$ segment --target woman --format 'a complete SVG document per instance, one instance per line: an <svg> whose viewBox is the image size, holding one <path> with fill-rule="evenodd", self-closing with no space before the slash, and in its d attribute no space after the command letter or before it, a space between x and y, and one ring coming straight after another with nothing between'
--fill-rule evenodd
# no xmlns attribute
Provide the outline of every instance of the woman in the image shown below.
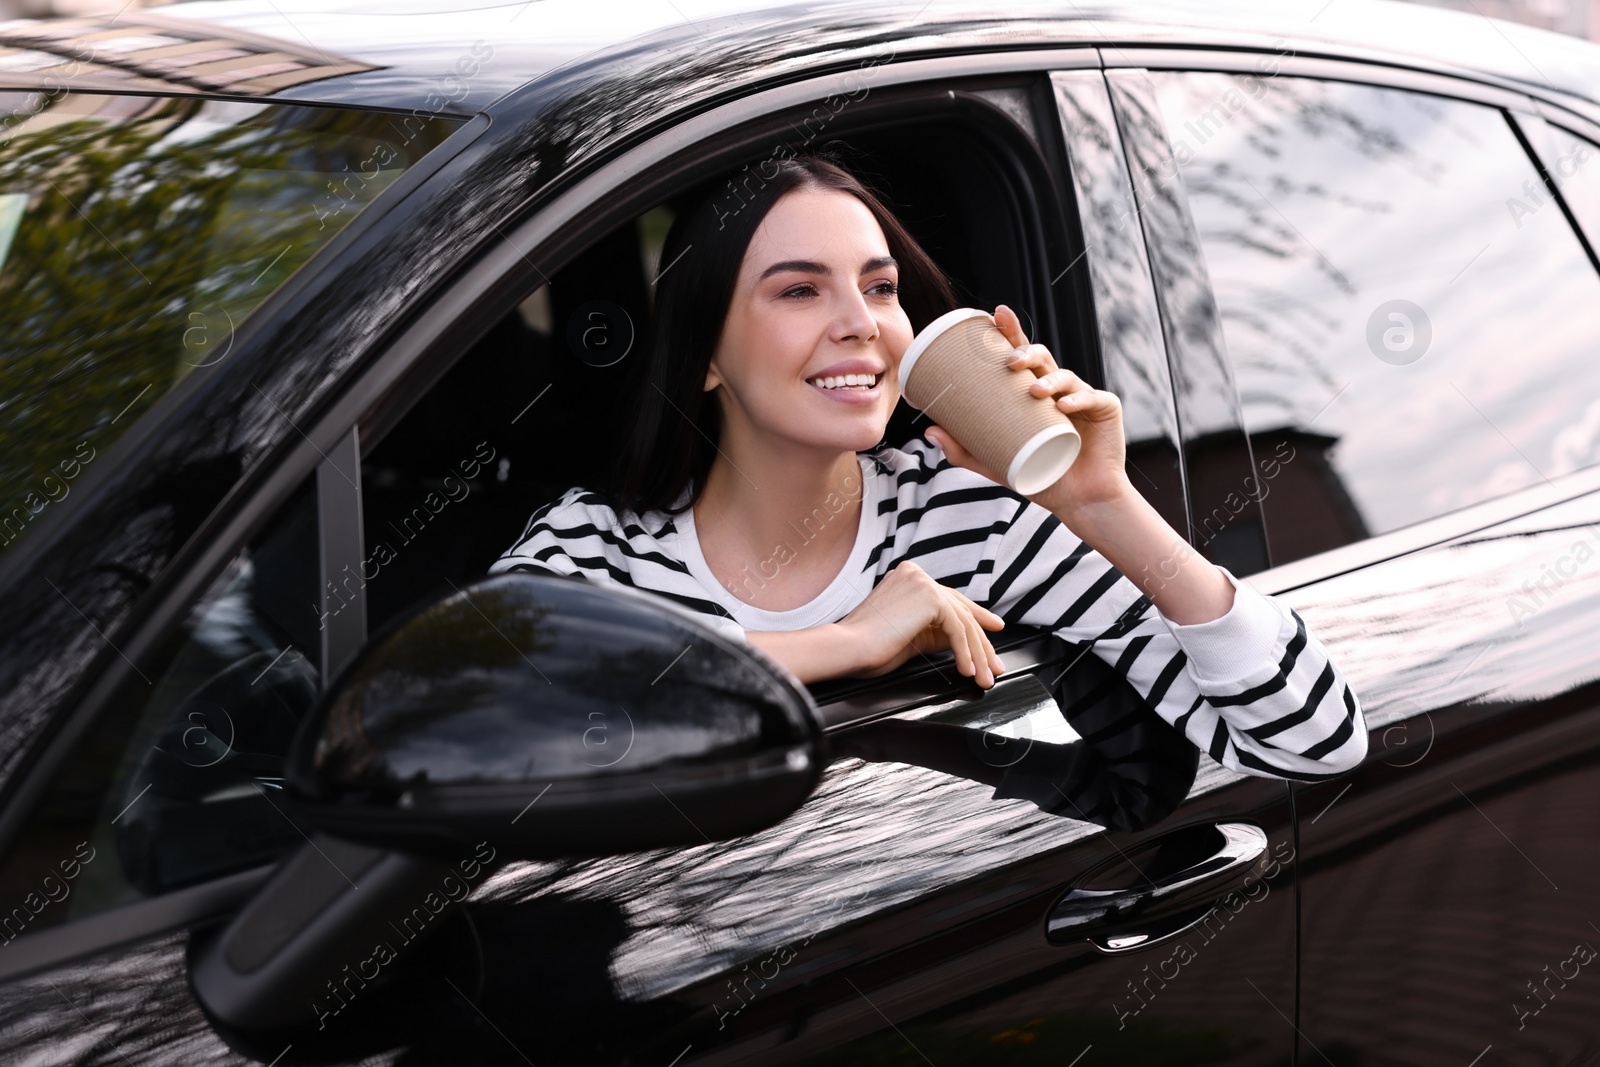
<svg viewBox="0 0 1600 1067"><path fill-rule="evenodd" d="M1129 483L1119 400L1056 365L1046 346L1030 344L1014 311L1001 304L994 319L1016 350L1011 365L1072 419L1084 440L1079 458L1058 483L1027 499L1015 494L936 424L898 450L882 440L898 398L897 363L918 328L957 302L938 268L872 193L831 160L809 155L763 165L764 184L717 187L678 216L665 241L650 348L623 409L635 414L604 494L579 486L534 513L524 534L490 571L535 568L637 586L704 612L715 626L762 649L806 683L834 676L881 676L915 656L951 649L958 670L987 689L1004 668L987 635L1011 622L1047 627L1067 641L1086 641L1193 744L1230 769L1266 776L1319 780L1351 769L1366 755L1367 735L1356 698L1297 614L1193 553ZM1125 576L1152 574L1143 593Z"/></svg>

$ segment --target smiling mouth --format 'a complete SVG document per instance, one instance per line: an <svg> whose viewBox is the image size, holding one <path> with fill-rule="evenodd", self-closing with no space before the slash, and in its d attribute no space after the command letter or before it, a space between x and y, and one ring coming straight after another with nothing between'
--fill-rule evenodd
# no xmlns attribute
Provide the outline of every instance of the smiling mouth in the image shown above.
<svg viewBox="0 0 1600 1067"><path fill-rule="evenodd" d="M882 383L883 372L874 375L855 374L849 375L820 377L807 380L808 384L829 391L870 391Z"/></svg>

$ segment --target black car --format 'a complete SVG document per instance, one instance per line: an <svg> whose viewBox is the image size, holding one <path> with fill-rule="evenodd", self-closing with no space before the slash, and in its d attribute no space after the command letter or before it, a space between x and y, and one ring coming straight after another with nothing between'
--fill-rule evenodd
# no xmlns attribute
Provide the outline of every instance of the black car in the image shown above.
<svg viewBox="0 0 1600 1067"><path fill-rule="evenodd" d="M950 3L663 5L346 0L319 7L225 0L0 25L0 493L0 1061L19 1064L895 1063L1580 1064L1597 1057L1600 775L1594 612L1600 589L1600 48L1468 14L1355 0L1297 5L1008 5L1003 14ZM960 725L985 762L1052 745L1092 752L1119 695L1096 658L1044 632L1003 632L1004 677L985 692L937 656L880 678L801 684L658 597L537 574L483 578L539 505L596 478L627 413L614 400L648 313L673 210L715 175L825 145L873 182L975 307L1008 303L1061 363L1122 398L1134 482L1198 551L1298 610L1356 686L1371 732L1368 760L1345 778L1303 785L1228 772L1202 753L1185 801L1145 825L1063 817L866 741L884 721ZM920 432L905 408L889 425L894 444Z"/></svg>

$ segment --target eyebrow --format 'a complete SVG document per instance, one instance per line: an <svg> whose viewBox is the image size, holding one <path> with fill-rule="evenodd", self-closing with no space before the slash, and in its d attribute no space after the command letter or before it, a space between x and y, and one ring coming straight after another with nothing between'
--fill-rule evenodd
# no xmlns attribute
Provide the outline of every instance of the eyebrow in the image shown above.
<svg viewBox="0 0 1600 1067"><path fill-rule="evenodd" d="M828 276L832 274L831 269L820 262L807 260L786 260L774 264L765 269L757 280L761 281L774 274L786 271L798 271ZM861 267L862 274L886 267L899 267L898 262L891 256L883 256L867 260Z"/></svg>

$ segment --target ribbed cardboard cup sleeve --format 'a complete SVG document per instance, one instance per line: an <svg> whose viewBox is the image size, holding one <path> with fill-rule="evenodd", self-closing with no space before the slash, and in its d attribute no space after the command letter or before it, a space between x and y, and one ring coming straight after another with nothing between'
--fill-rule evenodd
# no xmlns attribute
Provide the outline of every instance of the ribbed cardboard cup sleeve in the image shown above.
<svg viewBox="0 0 1600 1067"><path fill-rule="evenodd" d="M901 392L909 404L922 411L990 469L1005 474L1008 486L1025 496L1039 492L1057 481L1074 462L1082 442L1068 417L1056 405L1054 398L1035 396L1029 388L1038 375L1006 365L1013 348L987 311L964 307L937 318L919 333L902 357L899 370Z"/></svg>

